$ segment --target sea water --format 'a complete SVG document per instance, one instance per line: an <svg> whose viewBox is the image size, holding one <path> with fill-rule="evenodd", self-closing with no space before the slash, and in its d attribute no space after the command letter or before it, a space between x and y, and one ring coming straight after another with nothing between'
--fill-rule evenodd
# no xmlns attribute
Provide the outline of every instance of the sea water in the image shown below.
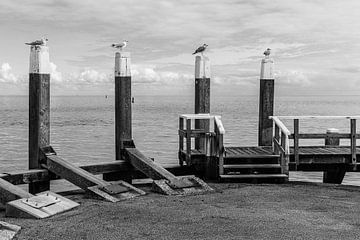
<svg viewBox="0 0 360 240"><path fill-rule="evenodd" d="M78 165L115 161L114 96L53 96L51 100L51 143L58 155ZM193 96L135 96L135 100L132 105L133 115L133 136L136 146L148 156L154 158L156 162L163 164L178 164L177 154L178 148L178 119L180 114L194 113L194 101ZM8 172L27 169L28 147L28 96L0 96L0 172ZM222 115L222 120L226 131L225 138L225 146L256 146L257 142L258 114L258 96L212 96L211 103L211 114ZM360 96L285 96L276 97L274 115L289 115L293 116L310 115L348 115L360 115ZM350 120L302 120L300 124L300 132L308 132L325 133L326 129L334 127L339 129L343 132L349 132ZM321 181L322 175L318 173L291 172L291 179L310 181ZM347 173L344 184L360 185L360 173ZM302 142L300 144L323 144L322 140ZM292 121L285 121L286 126L292 131Z"/></svg>

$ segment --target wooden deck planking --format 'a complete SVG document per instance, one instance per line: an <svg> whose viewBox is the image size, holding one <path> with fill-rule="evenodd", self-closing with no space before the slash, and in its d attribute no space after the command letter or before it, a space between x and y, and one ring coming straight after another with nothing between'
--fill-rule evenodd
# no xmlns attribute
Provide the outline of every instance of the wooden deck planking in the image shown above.
<svg viewBox="0 0 360 240"><path fill-rule="evenodd" d="M239 156L239 157L246 156L258 156L269 155L273 155L271 148L272 147L226 147L226 157L230 157Z"/></svg>
<svg viewBox="0 0 360 240"><path fill-rule="evenodd" d="M343 146L339 147L319 146L301 146L303 147L299 147L299 155L330 155L334 156L339 155L349 155L350 153L350 147ZM250 155L254 156L273 155L271 147L226 147L226 157L245 157ZM290 150L290 154L293 155L295 150L291 146ZM360 154L360 147L357 147L357 152L359 156Z"/></svg>

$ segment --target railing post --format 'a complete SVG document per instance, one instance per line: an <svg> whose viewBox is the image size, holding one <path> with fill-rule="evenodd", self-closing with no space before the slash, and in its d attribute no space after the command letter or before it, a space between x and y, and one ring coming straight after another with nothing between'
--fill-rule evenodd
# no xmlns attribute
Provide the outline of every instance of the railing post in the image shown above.
<svg viewBox="0 0 360 240"><path fill-rule="evenodd" d="M186 160L187 165L191 165L191 134L191 119L187 119L186 124L186 159L187 161Z"/></svg>
<svg viewBox="0 0 360 240"><path fill-rule="evenodd" d="M281 161L281 165L282 173L288 175L289 173L289 158L288 153L287 155L285 151L284 153L282 153ZM285 133L281 132L281 147L286 151L287 137Z"/></svg>
<svg viewBox="0 0 360 240"><path fill-rule="evenodd" d="M195 114L204 113L210 113L210 61L208 57L204 56L196 56L195 61ZM202 129L206 132L209 132L209 127L210 123L209 120L195 120L195 129ZM204 139L195 139L195 149L202 151L206 150L205 149L204 144Z"/></svg>
<svg viewBox="0 0 360 240"><path fill-rule="evenodd" d="M125 154L125 148L134 147L132 136L132 118L131 95L131 67L130 52L115 52L115 69L114 73L115 79L115 148L116 160L127 160ZM103 175L104 180L109 181L113 181L121 179L131 183L131 172L123 173L109 173Z"/></svg>
<svg viewBox="0 0 360 240"><path fill-rule="evenodd" d="M331 169L329 169L323 172L323 181L324 183L328 183L341 184L346 173L346 167L343 165L338 165ZM327 135L325 139L325 146L330 146L328 147L335 146L339 146L340 144L340 139L339 137L335 137L333 136L339 133L339 129L333 128L328 128L326 132Z"/></svg>
<svg viewBox="0 0 360 240"><path fill-rule="evenodd" d="M356 119L350 119L351 136L351 154L352 164L354 164L354 168L356 171L356 161L357 163L356 156Z"/></svg>
<svg viewBox="0 0 360 240"><path fill-rule="evenodd" d="M279 129L278 125L275 124L275 128L274 132L275 130L274 135L274 139L276 139L278 143L279 141L280 143L280 127ZM275 154L279 154L279 149L277 145L275 144L273 144L274 148L274 152Z"/></svg>
<svg viewBox="0 0 360 240"><path fill-rule="evenodd" d="M178 154L179 162L180 166L183 166L183 160L181 156L181 152L183 151L184 147L184 139L183 135L179 133L179 150ZM185 118L181 117L179 119L179 130L184 130L184 119Z"/></svg>
<svg viewBox="0 0 360 240"><path fill-rule="evenodd" d="M297 171L297 168L299 164L299 119L294 119L294 150L295 166L295 171Z"/></svg>
<svg viewBox="0 0 360 240"><path fill-rule="evenodd" d="M34 46L31 46L30 53L29 84L29 150L29 169L36 169L41 168L39 153L40 148L50 144L50 73L49 50L46 45L38 45ZM50 187L50 181L44 181L43 182L31 183L29 185L29 192L33 194L48 190Z"/></svg>
<svg viewBox="0 0 360 240"><path fill-rule="evenodd" d="M259 106L259 111L258 134L258 146L272 146L273 123L269 116L273 116L274 100L274 82L273 67L274 61L266 55L261 63L260 83Z"/></svg>

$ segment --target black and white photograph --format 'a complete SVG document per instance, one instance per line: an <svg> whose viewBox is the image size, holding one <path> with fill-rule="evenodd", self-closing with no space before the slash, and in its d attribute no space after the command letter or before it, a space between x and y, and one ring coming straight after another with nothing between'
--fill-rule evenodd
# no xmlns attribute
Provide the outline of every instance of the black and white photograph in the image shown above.
<svg viewBox="0 0 360 240"><path fill-rule="evenodd" d="M0 0L0 240L273 240L328 240L360 240L360 139L360 60L360 1L318 0L96 0Z"/></svg>

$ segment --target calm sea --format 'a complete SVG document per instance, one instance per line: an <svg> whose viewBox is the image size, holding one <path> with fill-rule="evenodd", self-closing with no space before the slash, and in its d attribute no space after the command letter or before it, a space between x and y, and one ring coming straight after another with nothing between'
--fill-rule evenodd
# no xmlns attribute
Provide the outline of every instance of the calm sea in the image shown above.
<svg viewBox="0 0 360 240"><path fill-rule="evenodd" d="M76 164L84 164L111 161L115 160L114 141L114 97L94 96L56 96L51 98L51 144L60 156ZM136 96L133 105L133 136L137 147L160 163L177 163L178 138L177 134L179 114L193 113L194 109L193 97L177 96ZM27 169L28 119L28 96L0 96L0 172L7 172ZM225 141L226 146L249 146L257 144L258 96L232 96L222 97L212 96L211 112L222 116L223 123L226 130ZM360 96L291 96L287 97L277 97L275 101L275 115L360 115ZM327 128L335 127L345 132L349 132L349 120L325 121L317 121L313 120L300 122L301 132L312 132L325 133ZM322 175L318 173L311 173L291 172L291 179L310 181L321 181ZM360 174L354 173L347 173L344 184L360 185ZM287 126L292 129L291 122L286 122ZM314 142L305 142L305 144Z"/></svg>

